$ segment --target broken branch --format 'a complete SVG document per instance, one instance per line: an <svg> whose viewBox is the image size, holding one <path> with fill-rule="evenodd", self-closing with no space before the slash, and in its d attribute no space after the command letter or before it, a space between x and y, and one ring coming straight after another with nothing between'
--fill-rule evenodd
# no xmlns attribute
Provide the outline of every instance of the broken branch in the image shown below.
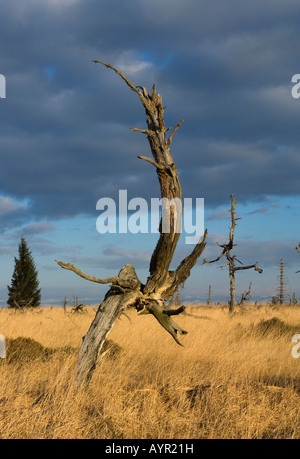
<svg viewBox="0 0 300 459"><path fill-rule="evenodd" d="M117 276L111 277L104 279L100 279L93 276L87 274L83 272L74 265L70 263L66 263L59 261L55 260L58 265L65 269L72 271L79 276L89 281L101 284L109 284L109 283L125 288L132 288L132 283Z"/></svg>
<svg viewBox="0 0 300 459"><path fill-rule="evenodd" d="M152 132L146 129L147 130L143 129L135 128L130 128L131 131L138 132L148 135L152 135Z"/></svg>
<svg viewBox="0 0 300 459"><path fill-rule="evenodd" d="M173 130L169 137L168 141L168 145L170 145L172 141L172 139L174 135L179 128L182 124L184 121L184 119L182 119L176 126Z"/></svg>
<svg viewBox="0 0 300 459"><path fill-rule="evenodd" d="M138 94L143 104L147 102L147 101L142 92L130 82L124 74L125 73L121 72L114 67L110 64L107 64L99 60L94 60L91 62L98 63L99 63L103 65L107 68L111 69L123 79L130 88L130 89Z"/></svg>
<svg viewBox="0 0 300 459"><path fill-rule="evenodd" d="M236 271L241 270L245 270L253 268L258 272L261 273L264 271L256 265L258 264L254 264L252 265L237 267L233 267L233 270Z"/></svg>
<svg viewBox="0 0 300 459"><path fill-rule="evenodd" d="M165 168L150 158L144 156L138 155L137 156L138 158L150 163L150 164L154 165L157 169L163 170Z"/></svg>
<svg viewBox="0 0 300 459"><path fill-rule="evenodd" d="M168 316L181 314L184 310L185 312L185 306L182 306L174 310L168 309L170 310L164 310L163 313L168 315Z"/></svg>

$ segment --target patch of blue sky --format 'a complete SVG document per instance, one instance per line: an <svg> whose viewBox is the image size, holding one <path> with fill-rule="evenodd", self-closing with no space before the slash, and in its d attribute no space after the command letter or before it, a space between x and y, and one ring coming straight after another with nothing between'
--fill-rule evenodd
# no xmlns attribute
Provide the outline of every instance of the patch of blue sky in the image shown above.
<svg viewBox="0 0 300 459"><path fill-rule="evenodd" d="M65 247L69 251L69 255L62 255L72 258L80 258L99 257L99 267L101 267L101 258L105 249L109 246L120 246L129 249L142 250L152 246L153 242L157 239L157 235L139 233L135 234L129 232L119 233L119 222L117 217L116 232L107 232L101 235L97 230L96 223L99 213L91 217L79 217L73 220L62 220L54 223L56 228L55 233L52 235L55 246ZM123 216L123 225L125 224Z"/></svg>
<svg viewBox="0 0 300 459"><path fill-rule="evenodd" d="M235 197L238 204L236 207L236 216L243 218L237 222L236 237L245 237L257 240L290 240L297 242L297 238L300 238L298 229L300 225L300 197L296 196L281 197L270 196L260 202L249 202L245 204L239 203L237 195ZM227 205L221 206L214 210L209 209L206 214L206 223L210 232L217 233L228 233L228 225L230 225L231 219L229 210L230 208L230 200ZM287 224L287 222L292 222L292 224Z"/></svg>
<svg viewBox="0 0 300 459"><path fill-rule="evenodd" d="M160 63L160 68L163 69L167 68L172 62L174 58L175 54L174 52L170 52Z"/></svg>
<svg viewBox="0 0 300 459"><path fill-rule="evenodd" d="M112 273L116 273L122 266L118 266L118 260L115 268L106 264L108 259L111 255L104 253L108 247L115 247L133 251L143 251L149 253L149 262L145 261L145 267L136 269L143 282L147 277L151 253L154 250L159 234L150 232L151 214L148 213L149 233L119 233L119 220L117 216L117 233L98 234L96 223L99 212L95 212L94 216L52 221L53 229L47 233L35 234L28 237L29 246L33 253L40 275L41 288L49 288L53 285L71 290L78 294L84 289L95 288L74 274L62 271L55 263L55 259L76 264L80 269L98 277L106 277ZM236 195L238 204L236 208L237 216L243 217L238 222L235 235L237 244L242 240L263 241L277 240L285 242L290 241L296 245L299 241L299 233L300 213L298 197L269 197L261 202L239 203ZM197 266L189 281L190 287L196 298L198 288L200 297L205 296L206 282L212 279L221 285L215 286L215 293L220 295L222 290L220 286L226 283L228 275L226 269L222 270L216 269L217 265ZM227 205L220 206L213 211L205 208L205 218L204 227L208 229L209 234L215 234L228 236L230 221L230 200ZM6 297L5 287L10 281L13 269L14 257L17 253L17 247L22 231L21 225L17 230L6 231L6 236L11 235L9 246L15 246L15 253L1 253L2 262L0 273L2 281L2 303ZM263 276L255 276L249 272L249 279L255 281L255 293L264 297L272 294L272 285L276 285L277 270L275 266L265 270ZM287 272L292 288L299 295L295 286L297 279L294 266L287 268ZM187 234L184 228L178 245L179 249L189 253L193 246L185 246L185 238ZM248 278L240 276L239 288L245 289ZM126 219L121 217L123 227L133 213L131 212ZM28 201L22 200L17 204L28 205ZM1 240L3 247L6 240L2 236ZM192 223L196 223L194 211ZM294 224L286 225L287 220ZM123 257L126 264L126 251ZM201 286L199 282L199 275L201 279Z"/></svg>
<svg viewBox="0 0 300 459"><path fill-rule="evenodd" d="M139 54L139 60L150 63L162 69L164 69L168 67L172 62L174 58L175 54L173 51L164 56L149 50L146 50L140 53Z"/></svg>
<svg viewBox="0 0 300 459"><path fill-rule="evenodd" d="M52 80L55 76L57 72L57 71L56 67L52 65L47 65L49 66L44 67L44 69L43 69L49 80Z"/></svg>

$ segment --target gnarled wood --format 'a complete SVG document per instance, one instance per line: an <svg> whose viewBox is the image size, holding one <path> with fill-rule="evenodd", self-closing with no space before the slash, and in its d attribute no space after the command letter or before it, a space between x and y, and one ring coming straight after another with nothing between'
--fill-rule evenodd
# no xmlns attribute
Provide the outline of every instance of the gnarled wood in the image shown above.
<svg viewBox="0 0 300 459"><path fill-rule="evenodd" d="M78 386L87 387L97 364L98 357L105 340L113 325L124 309L134 304L141 294L139 289L134 290L128 289L128 292L121 292L116 286L112 286L106 295L104 300L98 309L95 317L87 333L84 337L77 361L75 373L75 381ZM134 284L139 285L139 281L132 265L125 265L121 270L118 277L121 280Z"/></svg>
<svg viewBox="0 0 300 459"><path fill-rule="evenodd" d="M173 338L178 344L182 346L177 337L177 333L184 335L188 332L184 330L177 324L174 321L170 316L174 314L174 310L170 315L170 311L166 310L163 305L158 302L150 302L144 306L143 310L139 312L140 315L145 314L152 314L168 333L170 333ZM176 311L175 314L179 314L179 313L184 311L184 308L180 311Z"/></svg>
<svg viewBox="0 0 300 459"><path fill-rule="evenodd" d="M120 275L104 279L100 279L89 275L83 272L74 265L69 263L65 263L55 260L58 265L65 269L70 270L74 272L81 277L92 282L102 284L106 284L110 283L117 287L118 287L122 290L127 288L131 288L135 289L140 287L141 283L138 279L136 275L131 277L129 275L125 278L120 277Z"/></svg>
<svg viewBox="0 0 300 459"><path fill-rule="evenodd" d="M84 273L74 265L67 263L57 262L62 268L67 269L90 281L102 284L111 283L111 287L100 306L92 323L83 341L78 358L75 374L75 381L78 386L87 386L97 363L99 353L107 335L118 317L127 307L135 307L140 314L152 314L160 324L173 338L180 345L177 335L188 333L173 321L171 315L180 314L184 309L171 312L165 307L164 302L172 296L179 286L184 284L190 274L190 271L205 248L206 231L190 255L183 260L175 271L169 271L169 267L173 257L180 235L182 215L182 192L176 166L170 153L170 145L174 135L184 121L179 122L168 138L166 137L167 129L164 122L164 109L161 96L157 92L154 84L150 94L143 86L134 86L122 72L112 66L96 59L94 63L99 63L112 70L123 79L130 89L138 95L146 113L147 129L134 128L131 130L140 132L146 135L151 149L153 159L143 156L137 156L154 166L156 170L160 187L160 195L170 204L170 226L169 231L165 232L161 220L159 229L160 234L157 244L151 258L149 270L149 276L144 286L137 277L133 267L129 265L124 266L118 276L105 279L99 279Z"/></svg>

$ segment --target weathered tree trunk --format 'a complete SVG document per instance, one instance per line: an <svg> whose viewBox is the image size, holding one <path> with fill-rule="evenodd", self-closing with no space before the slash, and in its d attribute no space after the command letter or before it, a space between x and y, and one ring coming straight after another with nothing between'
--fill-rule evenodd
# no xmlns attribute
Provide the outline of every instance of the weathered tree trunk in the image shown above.
<svg viewBox="0 0 300 459"><path fill-rule="evenodd" d="M295 249L299 254L300 252L300 241L299 243L295 248ZM295 272L298 273L300 272L300 271Z"/></svg>
<svg viewBox="0 0 300 459"><path fill-rule="evenodd" d="M230 296L229 307L229 311L231 314L234 310L235 302L235 279L234 268L233 270L231 266L229 270L230 286Z"/></svg>
<svg viewBox="0 0 300 459"><path fill-rule="evenodd" d="M258 272L262 274L263 270L257 266L257 263L252 265L244 266L236 266L236 261L243 265L236 257L236 256L231 254L231 251L235 245L234 242L234 233L236 226L236 221L241 219L239 216L238 219L235 215L235 207L237 204L234 195L231 195L231 207L230 211L231 215L231 225L229 235L229 240L227 244L218 245L223 249L219 257L215 259L210 261L206 260L203 261L203 264L208 263L212 263L216 262L225 256L227 260L227 263L221 267L229 266L230 292L229 309L229 313L232 313L234 311L235 301L235 272L241 270L247 270L253 268Z"/></svg>
<svg viewBox="0 0 300 459"><path fill-rule="evenodd" d="M78 357L74 378L77 386L87 387L92 376L93 372L96 367L100 352L107 336L115 322L124 309L135 302L140 295L138 291L131 291L127 292L121 291L118 287L112 286L106 295L104 300L99 307L95 317L87 333L83 338L82 345ZM136 285L140 285L134 269L131 265L125 265L119 273L119 279L132 280Z"/></svg>
<svg viewBox="0 0 300 459"><path fill-rule="evenodd" d="M210 305L211 303L211 285L209 285L209 289L208 298L207 305Z"/></svg>
<svg viewBox="0 0 300 459"><path fill-rule="evenodd" d="M282 258L280 261L280 279L279 296L279 303L282 305L284 303L285 291L284 286L285 282L284 273L284 264Z"/></svg>
<svg viewBox="0 0 300 459"><path fill-rule="evenodd" d="M143 130L135 128L131 130L142 132L147 135L153 158L138 156L156 168L162 198L166 198L170 204L169 211L169 230L165 232L161 221L159 230L160 236L150 261L149 274L146 284L142 285L131 265L124 266L118 275L107 279L99 279L84 273L72 264L57 262L62 268L69 269L85 279L102 284L111 283L112 285L96 314L95 318L83 340L77 363L75 374L75 381L78 386L87 387L97 363L100 350L115 321L126 307L135 307L140 314L152 314L160 324L174 339L179 345L177 334L186 334L187 332L174 322L171 316L182 312L185 308L180 308L175 311L168 311L164 303L172 297L180 285L184 285L193 267L206 246L205 241L207 230L190 255L183 260L175 271L168 271L181 232L182 214L182 193L176 167L170 152L170 146L173 136L184 120L181 120L166 139L167 129L164 122L164 109L161 96L157 92L154 84L150 95L144 87L135 86L126 78L124 74L113 67L100 61L93 61L103 65L117 73L126 83L132 91L138 94L141 102L145 109L147 120L147 129Z"/></svg>

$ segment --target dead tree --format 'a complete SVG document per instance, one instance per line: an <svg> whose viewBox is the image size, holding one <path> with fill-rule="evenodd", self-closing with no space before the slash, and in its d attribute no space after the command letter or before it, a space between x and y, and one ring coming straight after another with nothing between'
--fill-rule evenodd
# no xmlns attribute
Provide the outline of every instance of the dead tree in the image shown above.
<svg viewBox="0 0 300 459"><path fill-rule="evenodd" d="M72 307L71 312L72 313L78 314L79 313L84 313L88 312L83 308L85 307L85 303L81 303L81 304L76 304ZM78 303L78 301L76 302Z"/></svg>
<svg viewBox="0 0 300 459"><path fill-rule="evenodd" d="M15 298L12 294L12 298L14 306L12 307L14 307L16 311L24 312L30 308L31 304L32 303L34 298L30 298L26 303L24 300L23 304L21 304L15 300Z"/></svg>
<svg viewBox="0 0 300 459"><path fill-rule="evenodd" d="M299 254L300 252L300 241L298 245L298 246L295 247L295 249ZM295 272L298 273L300 272L300 271Z"/></svg>
<svg viewBox="0 0 300 459"><path fill-rule="evenodd" d="M98 310L95 317L88 331L83 340L79 354L75 371L75 382L78 387L87 387L97 363L101 348L115 321L126 308L131 307L137 308L138 314L152 314L157 320L171 335L179 345L177 334L186 334L187 332L174 322L171 316L184 310L184 307L174 312L166 309L165 302L170 300L180 285L183 285L190 275L190 272L205 248L206 231L191 253L179 265L175 271L168 270L180 235L178 231L178 221L182 214L174 204L170 208L170 228L169 232L163 232L161 219L159 230L160 235L150 261L149 276L145 285L140 282L133 266L128 264L123 267L117 276L105 279L99 279L84 273L75 266L57 261L61 267L72 271L87 280L102 284L112 284ZM147 129L131 129L145 134L149 142L153 158L137 156L155 167L160 187L161 196L171 202L176 199L182 204L182 191L178 176L177 169L170 152L170 145L174 135L184 120L181 120L168 136L164 120L164 108L161 95L157 93L155 84L149 94L144 87L136 86L121 72L109 64L96 60L95 63L101 64L115 72L139 98L146 112Z"/></svg>
<svg viewBox="0 0 300 459"><path fill-rule="evenodd" d="M209 283L209 289L208 296L207 305L210 305L211 303L211 286Z"/></svg>
<svg viewBox="0 0 300 459"><path fill-rule="evenodd" d="M280 263L280 274L279 279L280 283L279 288L279 303L282 304L284 303L285 293L286 278L285 277L284 268L285 264L281 258Z"/></svg>
<svg viewBox="0 0 300 459"><path fill-rule="evenodd" d="M249 289L242 293L242 295L240 301L237 302L238 306L243 307L243 306L245 302L250 300L251 296L251 291L252 283L251 281L248 288Z"/></svg>
<svg viewBox="0 0 300 459"><path fill-rule="evenodd" d="M288 295L286 287L287 285L287 281L285 273L285 266L286 264L281 258L280 263L278 280L279 278L279 284L276 288L277 293L274 297L273 303L282 305L286 302L285 301L289 295Z"/></svg>
<svg viewBox="0 0 300 459"><path fill-rule="evenodd" d="M67 298L65 295L63 303L64 314L65 313L67 312Z"/></svg>
<svg viewBox="0 0 300 459"><path fill-rule="evenodd" d="M236 244L234 244L234 233L236 226L236 221L242 219L235 216L235 207L237 204L234 195L231 195L231 227L229 227L229 240L227 244L219 244L217 245L223 249L219 257L215 259L210 261L204 260L202 264L209 263L213 263L219 261L224 255L227 259L227 263L220 268L223 268L229 266L230 292L229 312L231 313L234 311L235 301L235 275L236 271L247 270L253 268L258 272L262 274L263 270L257 266L257 263L250 265L246 266L236 266L236 261L242 265L242 262L237 259L236 256L231 254L231 251Z"/></svg>

